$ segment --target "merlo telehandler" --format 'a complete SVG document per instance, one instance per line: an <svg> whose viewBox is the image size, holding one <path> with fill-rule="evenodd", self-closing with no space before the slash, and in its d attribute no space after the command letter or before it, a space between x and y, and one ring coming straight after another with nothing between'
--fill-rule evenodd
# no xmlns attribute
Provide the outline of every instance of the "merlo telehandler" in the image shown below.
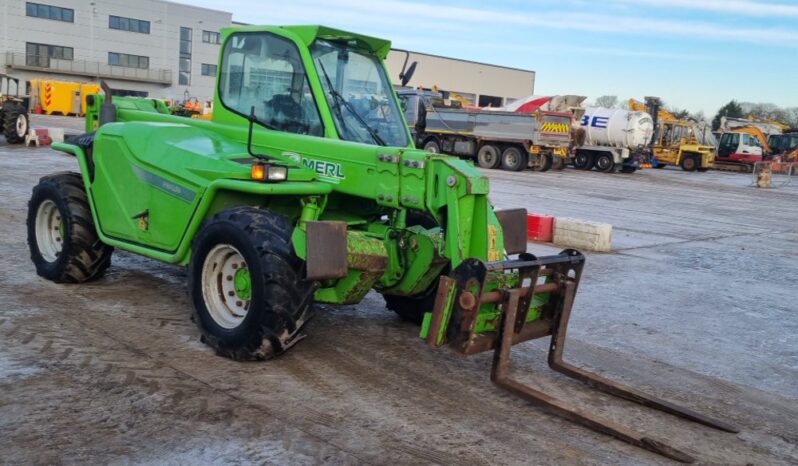
<svg viewBox="0 0 798 466"><path fill-rule="evenodd" d="M468 161L415 149L383 61L391 45L385 40L319 26L266 27L246 26L223 29L212 120L207 121L173 116L160 100L112 96L108 88L89 99L86 134L53 147L76 156L81 172L46 175L34 189L28 212L28 243L38 274L57 283L72 283L98 279L109 266L113 247L188 267L188 286L202 339L219 354L234 359L264 359L284 352L297 342L316 302L340 304L358 303L372 288L384 296L388 307L404 318L421 324L421 335L432 348L447 345L464 355L495 350L492 379L496 384L573 421L677 460L690 461L691 456L630 429L602 419L513 380L508 371L511 345L534 338L551 336L549 363L553 368L610 393L730 432L735 428L569 365L562 358L566 327L586 257L572 249L544 258L526 253L525 210L494 211L488 198L488 179ZM412 73L402 73L405 85Z"/></svg>

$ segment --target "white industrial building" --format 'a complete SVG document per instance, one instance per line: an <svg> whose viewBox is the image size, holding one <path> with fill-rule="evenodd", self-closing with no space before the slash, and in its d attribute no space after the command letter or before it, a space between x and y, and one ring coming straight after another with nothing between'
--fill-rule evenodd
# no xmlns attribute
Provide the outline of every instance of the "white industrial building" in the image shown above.
<svg viewBox="0 0 798 466"><path fill-rule="evenodd" d="M219 50L219 29L232 23L232 13L201 8L160 0L38 0L34 2L22 0L0 0L0 66L0 71L27 80L38 78L71 81L93 81L104 78L113 89L147 94L152 97L182 98L185 94L202 98L212 96Z"/></svg>
<svg viewBox="0 0 798 466"><path fill-rule="evenodd" d="M219 29L233 24L232 13L161 0L0 0L0 72L26 80L49 79L84 82L105 79L115 92L161 98L183 99L191 96L203 100L212 97L219 50ZM475 104L497 106L519 97L533 94L535 72L401 50L391 50L386 63L393 80L398 84L398 76L406 59L420 62L410 85L452 91Z"/></svg>

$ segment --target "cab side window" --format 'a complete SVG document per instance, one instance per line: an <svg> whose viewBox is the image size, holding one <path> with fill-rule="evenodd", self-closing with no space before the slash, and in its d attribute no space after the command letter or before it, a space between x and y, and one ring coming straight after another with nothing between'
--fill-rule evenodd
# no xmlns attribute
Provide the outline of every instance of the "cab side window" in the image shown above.
<svg viewBox="0 0 798 466"><path fill-rule="evenodd" d="M220 98L225 107L248 118L253 108L258 120L266 126L280 131L317 136L323 136L323 127L298 50L290 40L265 32L234 33L225 43L219 85Z"/></svg>

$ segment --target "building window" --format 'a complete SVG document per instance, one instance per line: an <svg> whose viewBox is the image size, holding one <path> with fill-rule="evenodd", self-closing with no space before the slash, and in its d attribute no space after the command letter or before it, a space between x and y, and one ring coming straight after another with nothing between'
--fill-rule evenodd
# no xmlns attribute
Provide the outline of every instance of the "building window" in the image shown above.
<svg viewBox="0 0 798 466"><path fill-rule="evenodd" d="M74 10L72 9L30 2L26 2L26 16L41 18L68 22L74 22Z"/></svg>
<svg viewBox="0 0 798 466"><path fill-rule="evenodd" d="M150 33L150 22L148 21L131 18L120 17L116 16L109 16L109 28L133 32L148 34Z"/></svg>
<svg viewBox="0 0 798 466"><path fill-rule="evenodd" d="M191 77L192 36L192 28L180 27L180 34L179 57L179 72L178 81L179 85L190 85Z"/></svg>
<svg viewBox="0 0 798 466"><path fill-rule="evenodd" d="M108 65L135 68L145 69L149 68L149 57L133 55L121 53L109 52L108 55Z"/></svg>
<svg viewBox="0 0 798 466"><path fill-rule="evenodd" d="M202 41L205 43L220 44L220 33L216 32L208 31L203 30L202 37Z"/></svg>
<svg viewBox="0 0 798 466"><path fill-rule="evenodd" d="M73 48L69 47L32 43L26 43L26 64L30 66L50 67L49 59L69 60L73 60Z"/></svg>
<svg viewBox="0 0 798 466"><path fill-rule="evenodd" d="M201 66L201 74L204 76L216 76L217 70L217 65L213 64L204 64L204 62Z"/></svg>

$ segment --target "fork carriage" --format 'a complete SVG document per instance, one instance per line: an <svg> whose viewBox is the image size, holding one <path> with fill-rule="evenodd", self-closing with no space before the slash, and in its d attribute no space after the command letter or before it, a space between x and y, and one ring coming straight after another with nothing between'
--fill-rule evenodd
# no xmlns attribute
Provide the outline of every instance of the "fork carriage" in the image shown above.
<svg viewBox="0 0 798 466"><path fill-rule="evenodd" d="M735 426L703 415L572 365L563 359L567 327L585 260L584 254L572 249L566 249L556 255L539 258L531 254L521 253L518 259L498 262L485 262L475 259L465 261L448 276L441 276L434 310L428 316L421 331L430 347L439 347L446 343L454 350L464 355L494 350L490 379L500 387L555 414L626 442L681 462L690 463L695 460L689 454L616 423L588 413L565 401L515 380L510 373L511 346L524 341L551 336L547 363L554 370L583 382L601 391L708 426L734 433L739 431ZM479 307L494 304L499 311L490 322L480 316Z"/></svg>

